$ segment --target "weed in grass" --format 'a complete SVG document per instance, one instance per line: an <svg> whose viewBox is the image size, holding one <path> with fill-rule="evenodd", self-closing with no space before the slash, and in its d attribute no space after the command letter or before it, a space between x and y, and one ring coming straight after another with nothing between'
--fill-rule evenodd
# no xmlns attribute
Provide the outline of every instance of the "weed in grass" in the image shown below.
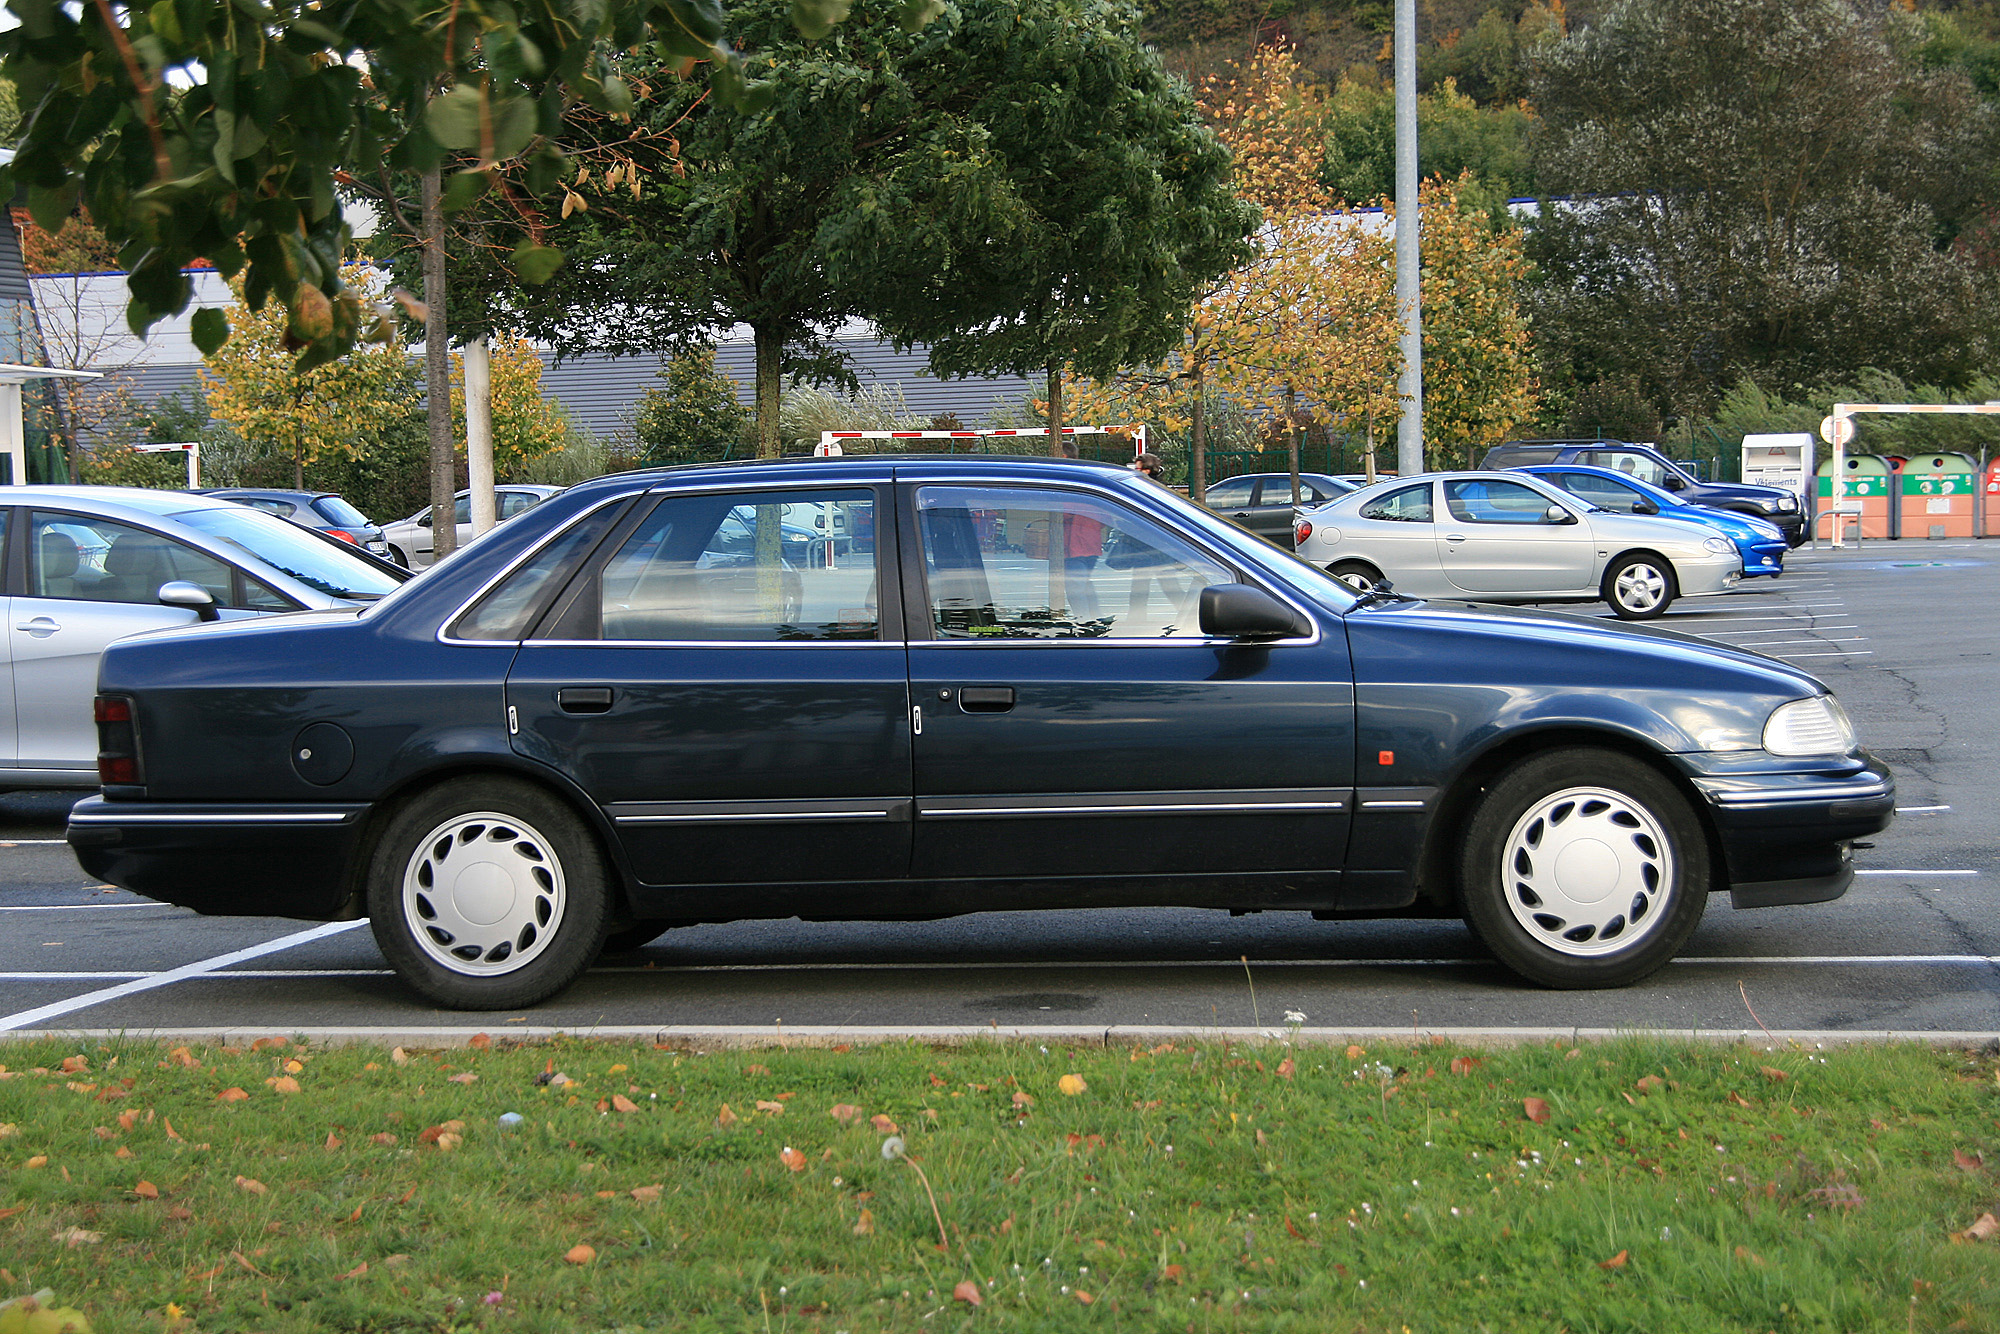
<svg viewBox="0 0 2000 1334"><path fill-rule="evenodd" d="M1868 1046L1821 1052L1644 1041L1471 1051L1421 1042L1367 1051L1299 1048L1291 1044L1055 1049L1008 1045L700 1053L584 1042L392 1053L357 1048L165 1049L138 1043L0 1046L0 1262L0 1298L47 1286L105 1330L295 1331L918 1330L982 1323L1009 1330L1298 1330L1995 1330L2000 1301L2000 1174L2000 1089L1993 1055Z"/></svg>

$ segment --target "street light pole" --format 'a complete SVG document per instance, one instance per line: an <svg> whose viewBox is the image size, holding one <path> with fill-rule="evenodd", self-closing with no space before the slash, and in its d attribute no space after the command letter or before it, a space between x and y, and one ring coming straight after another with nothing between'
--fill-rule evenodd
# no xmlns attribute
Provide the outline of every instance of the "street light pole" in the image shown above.
<svg viewBox="0 0 2000 1334"><path fill-rule="evenodd" d="M1402 406L1398 437L1397 470L1403 477L1423 473L1422 339L1418 186L1416 36L1416 0L1396 0L1393 41L1396 224L1395 228L1396 296L1401 322L1400 346L1402 365L1397 387Z"/></svg>

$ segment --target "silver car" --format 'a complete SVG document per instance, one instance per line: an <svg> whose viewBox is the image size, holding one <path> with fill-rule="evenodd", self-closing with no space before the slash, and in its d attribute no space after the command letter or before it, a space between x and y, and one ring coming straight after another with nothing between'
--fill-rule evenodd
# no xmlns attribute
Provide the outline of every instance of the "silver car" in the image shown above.
<svg viewBox="0 0 2000 1334"><path fill-rule="evenodd" d="M1736 546L1710 528L1674 519L1614 513L1521 472L1476 471L1390 479L1297 513L1297 555L1360 587L1388 580L1398 593L1508 603L1604 599L1623 620L1659 617L1678 596L1713 595L1735 587L1743 573Z"/></svg>
<svg viewBox="0 0 2000 1334"><path fill-rule="evenodd" d="M391 559L411 570L428 568L434 561L434 539L432 509L427 506L408 518L382 526ZM495 488L496 522L505 522L564 489L552 484L501 484ZM474 535L471 518L469 489L457 492L455 507L458 548L466 545Z"/></svg>
<svg viewBox="0 0 2000 1334"><path fill-rule="evenodd" d="M23 486L0 489L0 533L5 533L8 655L0 664L0 790L29 787L97 787L97 742L92 710L99 653L113 640L146 630L298 610L351 608L386 595L408 577L329 538L235 502L190 493L107 487Z"/></svg>

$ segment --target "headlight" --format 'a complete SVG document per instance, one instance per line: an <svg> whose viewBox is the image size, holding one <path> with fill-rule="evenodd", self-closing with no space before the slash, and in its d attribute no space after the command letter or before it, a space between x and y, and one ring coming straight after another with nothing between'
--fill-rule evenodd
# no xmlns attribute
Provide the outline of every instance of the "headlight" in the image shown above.
<svg viewBox="0 0 2000 1334"><path fill-rule="evenodd" d="M1797 498L1788 494L1779 498L1775 508L1782 511L1793 511L1799 508Z"/></svg>
<svg viewBox="0 0 2000 1334"><path fill-rule="evenodd" d="M1719 537L1708 537L1703 542L1703 550L1713 554L1729 554L1735 550L1734 544L1727 539Z"/></svg>
<svg viewBox="0 0 2000 1334"><path fill-rule="evenodd" d="M1843 707L1829 694L1786 703L1774 710L1765 724L1762 737L1763 748L1772 754L1788 756L1825 756L1844 755L1857 748L1858 740L1851 721Z"/></svg>

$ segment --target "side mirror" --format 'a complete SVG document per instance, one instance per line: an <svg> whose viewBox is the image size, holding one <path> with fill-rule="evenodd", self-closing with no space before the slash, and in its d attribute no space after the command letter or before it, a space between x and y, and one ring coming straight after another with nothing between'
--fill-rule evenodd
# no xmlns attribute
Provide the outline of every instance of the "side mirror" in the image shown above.
<svg viewBox="0 0 2000 1334"><path fill-rule="evenodd" d="M1632 508L1632 513L1642 515L1656 515L1660 512L1658 506L1649 500L1642 499L1635 502Z"/></svg>
<svg viewBox="0 0 2000 1334"><path fill-rule="evenodd" d="M1660 485L1671 491L1680 491L1686 489L1687 484L1678 474L1668 473L1660 480Z"/></svg>
<svg viewBox="0 0 2000 1334"><path fill-rule="evenodd" d="M160 605L194 610L201 622L211 622L219 619L219 613L212 595L207 589L195 583L186 581L173 581L162 584L155 594Z"/></svg>
<svg viewBox="0 0 2000 1334"><path fill-rule="evenodd" d="M1264 638L1302 636L1310 633L1311 627L1298 611L1264 591L1245 584L1218 584L1202 588L1199 598L1199 628L1205 636L1231 638Z"/></svg>
<svg viewBox="0 0 2000 1334"><path fill-rule="evenodd" d="M429 514L424 514L417 522L419 527L428 528L433 527L432 516Z"/></svg>
<svg viewBox="0 0 2000 1334"><path fill-rule="evenodd" d="M1556 525L1562 525L1573 524L1577 522L1576 517L1560 505L1550 505L1545 512L1544 517L1545 522Z"/></svg>

